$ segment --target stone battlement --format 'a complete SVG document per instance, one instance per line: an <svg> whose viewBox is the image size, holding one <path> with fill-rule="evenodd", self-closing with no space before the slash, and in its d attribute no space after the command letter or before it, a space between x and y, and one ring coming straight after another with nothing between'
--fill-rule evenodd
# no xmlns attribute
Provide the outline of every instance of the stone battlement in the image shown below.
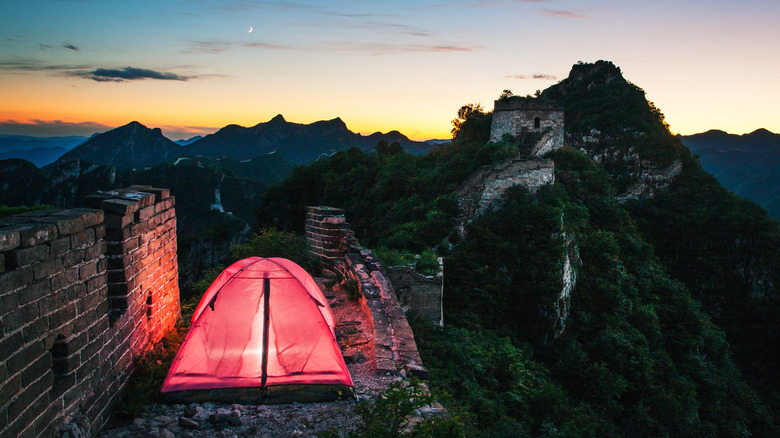
<svg viewBox="0 0 780 438"><path fill-rule="evenodd" d="M108 419L116 397L126 384L134 362L173 327L180 314L174 200L167 189L134 186L127 189L91 195L86 202L87 208L64 210L40 210L0 219L0 437L51 436L66 423L95 435Z"/></svg>

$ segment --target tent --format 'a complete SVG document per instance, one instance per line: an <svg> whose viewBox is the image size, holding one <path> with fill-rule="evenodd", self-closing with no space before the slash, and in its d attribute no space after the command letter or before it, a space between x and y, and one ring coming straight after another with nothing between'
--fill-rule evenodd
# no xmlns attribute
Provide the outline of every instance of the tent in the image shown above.
<svg viewBox="0 0 780 438"><path fill-rule="evenodd" d="M184 402L214 400L277 403L296 401L322 401L351 395L352 381L334 336L334 321L330 307L318 285L304 269L288 259L251 257L236 262L222 272L205 293L192 317L192 326L175 357L161 390L165 399L170 402Z"/></svg>

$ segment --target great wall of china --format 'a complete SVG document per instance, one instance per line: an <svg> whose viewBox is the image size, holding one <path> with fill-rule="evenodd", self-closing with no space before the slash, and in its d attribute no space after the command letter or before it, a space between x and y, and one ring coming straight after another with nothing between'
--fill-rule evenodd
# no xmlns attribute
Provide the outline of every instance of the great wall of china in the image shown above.
<svg viewBox="0 0 780 438"><path fill-rule="evenodd" d="M174 199L168 189L134 186L127 189L95 193L84 202L89 208L35 211L0 219L0 437L49 437L70 428L95 435L105 424L138 359L172 328L180 316ZM429 373L423 364L404 311L409 309L439 325L443 325L443 275L422 276L409 267L383 268L374 254L360 245L340 208L312 207L307 208L306 235L312 257L335 276L356 282L361 293L360 303L371 322L376 371L425 378ZM460 215L458 227L463 233L469 222L493 206L509 186L522 185L533 191L554 181L554 163L538 158L548 151L562 147L563 113L555 108L497 101L491 140L500 140L506 133L514 136L529 131L543 134L528 160L516 158L479 170L459 192Z"/></svg>

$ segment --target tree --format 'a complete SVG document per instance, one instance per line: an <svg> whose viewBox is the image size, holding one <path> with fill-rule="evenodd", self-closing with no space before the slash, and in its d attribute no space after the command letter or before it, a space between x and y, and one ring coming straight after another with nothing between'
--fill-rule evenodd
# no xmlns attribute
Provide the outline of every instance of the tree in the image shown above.
<svg viewBox="0 0 780 438"><path fill-rule="evenodd" d="M485 143L488 141L490 133L490 127L492 120L492 112L485 112L481 104L477 104L469 103L461 107L457 112L457 118L452 120L453 128L451 132L453 136L453 140L460 140L475 141Z"/></svg>

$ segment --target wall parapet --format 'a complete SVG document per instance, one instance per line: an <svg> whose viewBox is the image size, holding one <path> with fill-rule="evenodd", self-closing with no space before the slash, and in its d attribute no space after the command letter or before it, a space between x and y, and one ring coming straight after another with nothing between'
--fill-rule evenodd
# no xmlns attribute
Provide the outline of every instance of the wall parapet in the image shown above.
<svg viewBox="0 0 780 438"><path fill-rule="evenodd" d="M84 433L96 434L108 418L115 398L125 385L135 359L173 327L179 315L174 202L167 189L156 189L146 186L135 186L112 194L103 193L99 205L88 200L87 205L101 207L64 210L40 210L0 219L0 437L50 436L70 420ZM125 295L127 305L124 313L114 314L111 286L117 276L125 278L134 289Z"/></svg>
<svg viewBox="0 0 780 438"><path fill-rule="evenodd" d="M310 255L323 265L324 269L331 270L343 279L356 281L361 292L361 304L369 317L374 335L374 358L377 371L383 373L411 375L427 379L428 371L420 357L412 330L407 321L392 284L387 277L381 264L374 253L360 245L345 219L343 210L331 207L307 207L306 236L310 246Z"/></svg>

